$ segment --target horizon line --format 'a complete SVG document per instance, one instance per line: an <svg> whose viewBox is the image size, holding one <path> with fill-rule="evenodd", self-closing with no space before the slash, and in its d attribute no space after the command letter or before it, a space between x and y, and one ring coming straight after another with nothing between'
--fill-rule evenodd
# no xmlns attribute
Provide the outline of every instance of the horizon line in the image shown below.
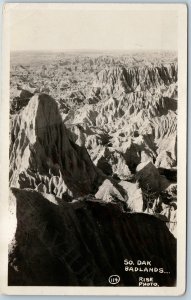
<svg viewBox="0 0 191 300"><path fill-rule="evenodd" d="M149 51L147 52L157 51L166 52L164 51L171 52L178 52L178 50L176 49L162 49L158 48L154 49L132 49L111 49L83 49L77 48L75 49L38 49L18 49L10 50L10 52L123 52L138 51L142 52Z"/></svg>

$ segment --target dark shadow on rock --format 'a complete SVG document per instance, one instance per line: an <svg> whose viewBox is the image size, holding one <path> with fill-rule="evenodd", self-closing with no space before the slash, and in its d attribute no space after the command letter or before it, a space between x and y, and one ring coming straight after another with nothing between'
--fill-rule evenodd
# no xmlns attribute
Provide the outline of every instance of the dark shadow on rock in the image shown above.
<svg viewBox="0 0 191 300"><path fill-rule="evenodd" d="M21 188L35 188L39 183L39 175L44 177L43 182L46 186L45 178L51 180L52 176L62 176L64 183L73 194L75 196L81 196L92 192L96 189L97 182L102 181L102 179L93 163L85 147L80 147L69 139L67 130L63 122L56 102L53 98L46 94L40 94L33 97L28 104L27 119L28 133L22 132L22 141L17 139L20 134L20 123L24 122L22 113L18 117L18 124L16 123L17 126L13 126L11 134L12 139L12 143L17 145L13 148L16 156L17 152L24 153L25 148L29 145L30 155L29 162L25 169L26 170L25 174L19 174L19 183ZM30 135L36 137L35 142L30 143ZM51 192L53 193L55 187L53 182ZM11 170L10 174L12 177L13 170ZM10 146L12 150L14 145ZM20 159L22 162L22 154ZM13 162L15 158L13 155Z"/></svg>
<svg viewBox="0 0 191 300"><path fill-rule="evenodd" d="M111 176L113 172L112 169L111 165L108 163L104 157L101 157L98 162L97 165L98 168L102 170L105 175L110 176Z"/></svg>
<svg viewBox="0 0 191 300"><path fill-rule="evenodd" d="M15 236L15 246L9 256L9 285L42 286L109 286L108 277L113 274L118 274L121 278L119 286L138 286L138 280L139 276L145 276L145 273L140 272L125 272L124 259L132 260L151 261L152 267L159 268L163 268L166 273L154 272L151 271L146 273L146 277L153 277L155 282L162 286L174 286L176 283L176 240L169 231L164 222L151 215L139 213L123 213L116 204L99 202L100 201L78 201L70 203L63 203L55 204L49 201L36 191L26 190L12 189L16 199L17 230Z"/></svg>

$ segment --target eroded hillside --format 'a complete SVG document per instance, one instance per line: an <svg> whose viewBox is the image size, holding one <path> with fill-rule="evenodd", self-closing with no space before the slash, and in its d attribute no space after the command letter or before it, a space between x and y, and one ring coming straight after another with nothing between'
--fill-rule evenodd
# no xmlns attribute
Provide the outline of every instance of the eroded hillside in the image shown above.
<svg viewBox="0 0 191 300"><path fill-rule="evenodd" d="M173 266L176 256L176 222L177 201L176 197L177 143L178 72L176 56L168 53L163 55L155 53L149 56L138 53L125 55L52 54L45 56L29 55L24 62L19 55L12 58L11 73L10 125L10 187L12 191L10 198L10 210L13 216L14 230L10 232L9 277L11 285L78 285L107 285L109 274L121 273L121 285L137 285L137 279L130 274L125 273L123 264L118 265L117 261L127 257L134 259L148 259L152 256L156 266L168 269L169 275L162 276L156 273L156 279L159 285L171 285L175 284L176 270ZM167 264L164 259L166 250L171 258ZM29 238L31 247L27 245L26 234ZM46 224L42 234L40 224ZM48 247L55 240L53 250ZM29 264L24 263L24 257L28 258ZM30 248L37 249L31 255ZM35 272L40 272L38 279ZM92 264L94 271L90 271Z"/></svg>

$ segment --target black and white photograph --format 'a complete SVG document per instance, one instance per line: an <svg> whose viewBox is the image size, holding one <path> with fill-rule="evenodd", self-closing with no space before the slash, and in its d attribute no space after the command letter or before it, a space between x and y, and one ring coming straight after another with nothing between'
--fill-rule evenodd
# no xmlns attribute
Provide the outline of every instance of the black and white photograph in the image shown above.
<svg viewBox="0 0 191 300"><path fill-rule="evenodd" d="M5 8L5 53L5 113L7 156L7 168L3 176L7 218L4 225L6 233L4 238L7 242L5 266L7 293L12 290L17 294L48 293L48 287L57 294L83 294L128 295L132 294L173 295L183 293L185 288L186 188L186 63L186 23L187 13L185 5L113 4L8 4Z"/></svg>

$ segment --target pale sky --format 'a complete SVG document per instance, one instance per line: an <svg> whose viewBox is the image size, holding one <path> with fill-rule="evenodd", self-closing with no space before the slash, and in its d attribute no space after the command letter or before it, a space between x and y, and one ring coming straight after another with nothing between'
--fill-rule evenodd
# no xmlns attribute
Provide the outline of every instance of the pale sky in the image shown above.
<svg viewBox="0 0 191 300"><path fill-rule="evenodd" d="M12 9L10 15L10 28L11 50L70 50L68 49L79 50L85 49L94 50L153 50L157 49L168 50L177 50L177 16L176 11L164 10L156 10L152 11L146 10L141 11L139 10L132 11L126 10L92 10L88 9L84 10L72 10L72 8L66 10L60 9L44 9L39 7L38 9Z"/></svg>

